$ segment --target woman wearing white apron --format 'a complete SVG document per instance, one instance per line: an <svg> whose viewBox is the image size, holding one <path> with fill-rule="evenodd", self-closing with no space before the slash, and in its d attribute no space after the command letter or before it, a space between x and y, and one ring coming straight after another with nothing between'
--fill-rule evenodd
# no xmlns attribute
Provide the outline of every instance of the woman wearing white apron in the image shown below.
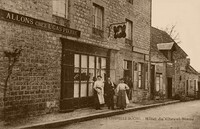
<svg viewBox="0 0 200 129"><path fill-rule="evenodd" d="M100 105L105 103L104 98L104 84L102 80L102 77L101 76L97 76L97 81L94 82L94 88L95 92L94 96L95 98L95 102L96 110L100 110L100 108L101 110Z"/></svg>

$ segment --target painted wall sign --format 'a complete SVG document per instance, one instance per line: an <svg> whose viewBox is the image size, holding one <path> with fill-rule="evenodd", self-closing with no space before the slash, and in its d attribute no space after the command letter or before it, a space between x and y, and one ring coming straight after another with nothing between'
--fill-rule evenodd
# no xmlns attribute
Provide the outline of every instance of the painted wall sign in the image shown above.
<svg viewBox="0 0 200 129"><path fill-rule="evenodd" d="M19 14L15 13L0 9L0 19L21 24L28 26L33 27L44 30L53 32L58 33L69 36L76 37L80 37L80 31L74 29L68 28L64 26L59 25L52 23L40 20L26 16Z"/></svg>

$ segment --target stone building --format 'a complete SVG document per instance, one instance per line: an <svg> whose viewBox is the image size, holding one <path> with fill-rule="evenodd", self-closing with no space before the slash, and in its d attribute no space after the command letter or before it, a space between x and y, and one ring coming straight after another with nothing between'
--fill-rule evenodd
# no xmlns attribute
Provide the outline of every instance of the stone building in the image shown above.
<svg viewBox="0 0 200 129"><path fill-rule="evenodd" d="M117 84L118 79L125 76L130 76L134 83L134 94L133 99L136 101L141 99L148 98L149 89L148 86L148 66L150 43L151 5L151 0L25 0L19 0L15 1L11 0L0 0L0 56L0 70L1 102L1 107L6 110L7 115L21 116L42 114L53 111L72 111L77 108L87 107L93 104L93 90L92 86L94 77L100 74L104 78L109 75ZM13 67L12 73L8 81L8 86L5 97L4 94L5 80L8 76L7 71L9 59L5 55L5 51L12 52L19 49L20 47L22 50L18 60ZM113 28L120 25L126 25L126 38L114 38Z"/></svg>
<svg viewBox="0 0 200 129"><path fill-rule="evenodd" d="M167 73L163 76L163 84L160 85L166 85L165 89L167 91L163 93L165 93L165 97L170 98L175 97L175 95L194 96L195 96L196 92L198 89L197 83L198 81L198 73L190 64L190 59L186 57L188 56L180 46L165 32L156 28L152 27L151 30L151 48L152 52L151 53L151 57L156 57L160 60L158 61L164 62L163 69L165 66L166 72ZM168 60L164 60L160 58L158 58L158 53L153 52L156 50L160 51L159 57L162 52L162 55ZM158 63L157 61L156 65L157 67Z"/></svg>

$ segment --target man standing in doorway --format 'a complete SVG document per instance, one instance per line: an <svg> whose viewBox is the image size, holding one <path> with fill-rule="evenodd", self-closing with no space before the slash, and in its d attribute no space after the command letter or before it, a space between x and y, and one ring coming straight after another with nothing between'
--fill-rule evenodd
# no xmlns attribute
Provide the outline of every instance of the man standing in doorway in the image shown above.
<svg viewBox="0 0 200 129"><path fill-rule="evenodd" d="M127 76L125 78L125 83L128 85L129 89L130 90L127 90L128 99L131 100L132 100L132 96L133 84L131 77Z"/></svg>

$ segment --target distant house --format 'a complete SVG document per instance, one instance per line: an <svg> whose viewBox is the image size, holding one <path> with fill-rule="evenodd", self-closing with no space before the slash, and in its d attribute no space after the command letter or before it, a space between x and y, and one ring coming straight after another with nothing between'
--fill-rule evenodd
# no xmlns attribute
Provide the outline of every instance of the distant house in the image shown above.
<svg viewBox="0 0 200 129"><path fill-rule="evenodd" d="M171 98L175 96L176 95L195 96L197 91L198 91L198 73L190 64L190 59L186 57L188 56L180 46L164 31L160 30L156 28L152 27L151 30L151 76L151 92L153 97L155 97L156 96L158 91L162 93L165 97L166 98Z"/></svg>

